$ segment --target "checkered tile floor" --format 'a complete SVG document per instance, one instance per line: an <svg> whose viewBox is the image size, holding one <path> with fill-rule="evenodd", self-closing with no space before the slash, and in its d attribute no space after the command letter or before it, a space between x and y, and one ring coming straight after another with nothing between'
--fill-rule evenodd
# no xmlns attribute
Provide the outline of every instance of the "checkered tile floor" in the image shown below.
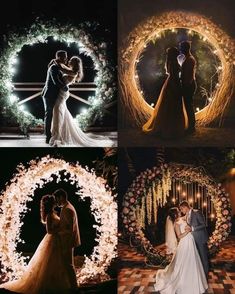
<svg viewBox="0 0 235 294"><path fill-rule="evenodd" d="M128 245L120 242L119 245L119 257L120 261L118 283L118 293L123 294L148 293L157 294L154 290L153 286L155 282L155 277L157 268L147 266L145 262L145 258ZM230 237L230 239L224 243L220 251L215 258L211 259L211 270L209 274L209 288L207 292L209 294L235 294L235 237ZM184 294L190 294L189 292Z"/></svg>

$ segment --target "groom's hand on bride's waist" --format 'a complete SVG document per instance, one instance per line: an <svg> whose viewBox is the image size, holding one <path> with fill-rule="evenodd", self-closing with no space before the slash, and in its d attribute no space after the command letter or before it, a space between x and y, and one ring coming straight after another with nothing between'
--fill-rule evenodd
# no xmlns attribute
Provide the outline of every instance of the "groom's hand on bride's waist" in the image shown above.
<svg viewBox="0 0 235 294"><path fill-rule="evenodd" d="M64 90L65 92L69 90L68 86L66 85L62 88L63 92Z"/></svg>

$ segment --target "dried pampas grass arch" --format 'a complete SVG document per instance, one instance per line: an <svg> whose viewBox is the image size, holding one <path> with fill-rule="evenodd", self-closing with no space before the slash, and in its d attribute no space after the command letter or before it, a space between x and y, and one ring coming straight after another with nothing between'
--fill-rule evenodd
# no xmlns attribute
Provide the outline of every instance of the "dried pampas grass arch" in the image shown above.
<svg viewBox="0 0 235 294"><path fill-rule="evenodd" d="M179 11L170 11L157 16L150 17L135 27L124 42L121 48L120 55L119 79L121 92L122 102L137 126L142 126L151 115L154 109L145 100L142 92L140 88L136 74L136 65L147 44L153 39L160 37L161 32L171 29L178 29L182 28L197 32L214 47L214 52L218 57L221 63L221 69L219 75L218 87L214 89L211 101L206 107L196 113L196 121L198 126L206 126L218 120L221 124L225 111L229 106L232 96L235 91L235 76L234 72L235 58L235 47L234 40L230 38L227 34L210 20L203 16L194 13Z"/></svg>

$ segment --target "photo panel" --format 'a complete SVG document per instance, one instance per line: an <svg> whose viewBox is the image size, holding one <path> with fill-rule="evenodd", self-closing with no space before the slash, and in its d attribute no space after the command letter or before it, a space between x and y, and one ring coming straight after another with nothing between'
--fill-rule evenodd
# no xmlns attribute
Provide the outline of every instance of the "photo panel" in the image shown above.
<svg viewBox="0 0 235 294"><path fill-rule="evenodd" d="M235 124L234 119L235 108L234 97L234 80L235 28L233 10L235 1L227 0L222 3L211 0L204 2L182 0L178 1L165 0L153 1L136 0L134 6L131 0L119 0L118 30L119 76L119 146L142 147L162 146L175 147L185 146L192 147L229 146L233 147L235 142L234 129Z"/></svg>
<svg viewBox="0 0 235 294"><path fill-rule="evenodd" d="M102 0L97 2L91 1L71 1L67 3L60 3L54 0L50 1L15 1L6 4L6 8L1 11L0 19L0 63L2 71L0 79L0 147L61 147L65 146L84 147L113 147L117 146L117 29L117 1Z"/></svg>
<svg viewBox="0 0 235 294"><path fill-rule="evenodd" d="M0 260L1 264L0 281L0 293L91 293L116 293L117 285L117 203L116 199L117 191L117 148L62 148L58 149L40 148L1 148L1 161L8 157L4 170L1 170L0 221L1 230L0 245Z"/></svg>
<svg viewBox="0 0 235 294"><path fill-rule="evenodd" d="M230 293L234 286L234 205L234 179L235 153L233 148L201 148L155 148L119 148L119 160L118 227L119 278L118 293L158 293L163 291L189 293Z"/></svg>

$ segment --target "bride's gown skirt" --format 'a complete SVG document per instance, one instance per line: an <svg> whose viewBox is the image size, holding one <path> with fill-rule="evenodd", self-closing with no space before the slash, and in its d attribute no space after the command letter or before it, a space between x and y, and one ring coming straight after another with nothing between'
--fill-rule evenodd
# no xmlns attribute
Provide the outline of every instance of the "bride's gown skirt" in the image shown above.
<svg viewBox="0 0 235 294"><path fill-rule="evenodd" d="M158 270L156 277L156 282L154 286L155 290L160 292L162 294L200 294L204 293L208 287L207 281L199 255L196 247L194 239L191 233L190 233L180 240L178 245L177 250L170 264L163 270ZM180 225L181 232L184 232L185 225L187 225L185 221L182 221Z"/></svg>
<svg viewBox="0 0 235 294"><path fill-rule="evenodd" d="M143 125L142 130L147 133L150 132L154 132L159 133L162 137L167 138L175 138L182 137L184 134L188 124L187 116L183 101L182 96L179 80L178 78L174 78L170 74L164 83L162 89L157 102L152 114L148 121Z"/></svg>
<svg viewBox="0 0 235 294"><path fill-rule="evenodd" d="M62 90L60 90L59 94L54 107L53 112L52 125L51 130L52 136L49 143L52 146L68 145L82 147L110 147L115 144L109 139L103 136L97 136L97 138L91 138L82 131L75 120L72 116L67 107L66 101L69 97L69 93Z"/></svg>
<svg viewBox="0 0 235 294"><path fill-rule="evenodd" d="M46 234L37 249L30 261L25 272L20 279L0 285L0 287L17 293L32 294L62 294L69 293L69 289L71 288L71 283L70 285L68 274L62 259L61 248L59 237L55 234Z"/></svg>

